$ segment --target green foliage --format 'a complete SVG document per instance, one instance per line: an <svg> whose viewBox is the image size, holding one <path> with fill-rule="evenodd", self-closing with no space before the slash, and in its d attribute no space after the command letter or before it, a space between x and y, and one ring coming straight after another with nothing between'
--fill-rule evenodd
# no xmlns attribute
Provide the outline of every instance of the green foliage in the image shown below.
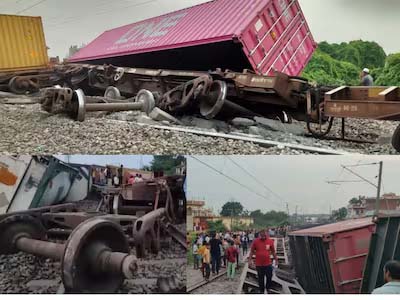
<svg viewBox="0 0 400 300"><path fill-rule="evenodd" d="M257 228L263 228L281 226L286 225L288 222L289 216L284 212L271 211L266 213L261 212L261 210L258 210L251 212L250 215L254 220L254 226Z"/></svg>
<svg viewBox="0 0 400 300"><path fill-rule="evenodd" d="M377 85L386 86L400 86L400 53L396 53L398 54L389 55L386 61L386 63L384 67L380 70L379 74L380 75L376 77L376 83Z"/></svg>
<svg viewBox="0 0 400 300"><path fill-rule="evenodd" d="M214 222L212 221L207 221L208 229L209 232L225 232L226 230L226 228L223 223L222 220L219 220Z"/></svg>
<svg viewBox="0 0 400 300"><path fill-rule="evenodd" d="M177 156L165 155L163 156L154 156L153 160L150 164L150 166L145 167L145 169L154 172L158 172L162 171L165 175L169 176L170 175L174 175L176 171L176 167L180 166L182 162L186 161L184 156Z"/></svg>
<svg viewBox="0 0 400 300"><path fill-rule="evenodd" d="M349 43L331 44L322 41L310 62L305 69L302 76L321 85L359 85L360 81L359 75L362 69L366 67L372 71L371 75L375 78L379 77L381 73L380 69L385 66L386 53L380 45L375 42L357 40ZM387 72L391 74L383 77L381 81L394 78L394 72Z"/></svg>
<svg viewBox="0 0 400 300"><path fill-rule="evenodd" d="M362 203L362 201L358 198L355 197L353 198L349 201L349 204L356 205L358 205Z"/></svg>
<svg viewBox="0 0 400 300"><path fill-rule="evenodd" d="M335 221L339 221L344 220L347 216L347 209L344 207L343 207L338 210L334 210L332 213L332 217Z"/></svg>
<svg viewBox="0 0 400 300"><path fill-rule="evenodd" d="M309 80L314 81L322 85L343 85L347 84L352 85L356 85L359 81L358 77L360 72L358 68L351 63L339 61L333 58L329 55L323 52L318 48L312 59L305 69L302 76Z"/></svg>
<svg viewBox="0 0 400 300"><path fill-rule="evenodd" d="M230 202L228 202L223 205L221 213L220 212L221 216L243 216L244 208L240 202L236 202L232 201Z"/></svg>
<svg viewBox="0 0 400 300"><path fill-rule="evenodd" d="M356 65L362 69L366 67L372 69L382 67L385 65L386 55L385 51L383 49L379 44L375 42L371 42L367 41L357 40L358 41L353 41L348 44L348 47L353 47L358 50L360 57L360 65ZM337 58L338 59L343 60L342 56Z"/></svg>

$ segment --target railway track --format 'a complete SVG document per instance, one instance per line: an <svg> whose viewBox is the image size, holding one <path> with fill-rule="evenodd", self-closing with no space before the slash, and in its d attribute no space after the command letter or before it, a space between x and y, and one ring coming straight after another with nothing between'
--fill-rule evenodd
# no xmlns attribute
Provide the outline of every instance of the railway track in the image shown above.
<svg viewBox="0 0 400 300"><path fill-rule="evenodd" d="M187 289L187 293L192 293L198 289L210 283L211 282L215 281L220 278L226 275L228 271L224 270L217 275L211 278L209 279L211 280L204 280L191 286L188 286Z"/></svg>
<svg viewBox="0 0 400 300"><path fill-rule="evenodd" d="M195 129L191 129L180 127L157 125L139 124L139 125L153 128L162 130L166 130L180 132L217 138L222 138L247 142L249 142L265 147L269 148L273 147L286 148L305 152L310 153L324 155L346 155L351 154L348 152L335 150L296 144L278 142L276 141L251 137L241 136L236 135L213 132L209 132ZM122 121L112 120L115 122L124 122Z"/></svg>
<svg viewBox="0 0 400 300"><path fill-rule="evenodd" d="M270 294L305 294L305 292L296 279L294 275L287 271L285 271L289 269L289 264L286 245L284 238L272 238L274 241L276 251L278 257L279 269L275 269L272 280L272 288L267 292ZM236 292L236 294L259 294L259 288L257 271L246 261L240 278L240 283Z"/></svg>
<svg viewBox="0 0 400 300"><path fill-rule="evenodd" d="M164 230L177 242L186 250L187 250L186 236L185 233L178 229L175 225L168 223L161 223Z"/></svg>

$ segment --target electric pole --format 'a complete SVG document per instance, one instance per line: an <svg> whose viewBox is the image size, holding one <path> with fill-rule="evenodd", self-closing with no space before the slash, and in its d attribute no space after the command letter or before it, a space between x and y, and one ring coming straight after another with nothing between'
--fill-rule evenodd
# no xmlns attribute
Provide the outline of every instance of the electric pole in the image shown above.
<svg viewBox="0 0 400 300"><path fill-rule="evenodd" d="M379 215L380 205L380 197L381 191L382 177L383 167L383 163L382 160L379 164L379 174L378 178L377 195L375 211L375 216L377 216Z"/></svg>

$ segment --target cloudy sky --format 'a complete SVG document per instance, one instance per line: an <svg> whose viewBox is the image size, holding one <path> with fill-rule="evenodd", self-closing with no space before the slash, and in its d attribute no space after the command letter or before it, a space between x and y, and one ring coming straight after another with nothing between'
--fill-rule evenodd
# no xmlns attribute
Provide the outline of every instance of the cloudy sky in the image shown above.
<svg viewBox="0 0 400 300"><path fill-rule="evenodd" d="M338 185L328 184L327 181L359 181L359 179L347 171L343 171L342 165L346 166L384 161L383 174L383 193L393 192L400 195L400 157L366 157L352 156L348 157L310 156L238 156L232 157L216 156L212 157L196 156L201 162L191 157L188 158L187 182L188 188L188 198L198 200L206 200L207 206L218 212L224 203L233 198L250 211L258 209L265 211L274 209L286 211L286 201L289 205L290 214L294 212L297 204L299 213L329 213L330 208L335 209L345 206L350 199L359 195L376 196L376 188L364 182L351 182ZM370 181L377 183L378 165L351 168ZM220 174L217 171L229 176L249 189L243 187ZM244 171L243 169L259 180L263 185L259 183ZM213 170L200 162L207 163L218 171ZM252 192L260 194L265 197L258 196ZM230 159L234 159L236 166ZM272 194L267 188L273 191Z"/></svg>
<svg viewBox="0 0 400 300"><path fill-rule="evenodd" d="M0 0L0 14L42 15L47 43L50 48L49 55L65 57L70 45L80 45L91 41L104 31L151 17L207 1L201 0L75 0ZM396 38L400 27L399 13L400 9L400 1L396 0L299 0L315 38L319 41L326 40L332 42L339 42L357 39L372 40L376 41L382 45L388 53L400 52L400 39Z"/></svg>

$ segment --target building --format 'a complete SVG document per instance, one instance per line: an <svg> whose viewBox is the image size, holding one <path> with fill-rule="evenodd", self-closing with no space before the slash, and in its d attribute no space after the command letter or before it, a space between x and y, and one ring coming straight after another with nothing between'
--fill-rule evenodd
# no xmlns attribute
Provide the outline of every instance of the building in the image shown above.
<svg viewBox="0 0 400 300"><path fill-rule="evenodd" d="M205 201L193 200L189 200L191 201L187 201L187 222L188 230L191 231L202 231L206 230L207 226L207 221L211 219L213 216L213 212L212 210L205 207Z"/></svg>
<svg viewBox="0 0 400 300"><path fill-rule="evenodd" d="M229 231L233 229L233 227L239 226L244 227L252 227L250 226L254 224L254 219L251 217L229 217L219 216L215 216L211 218L206 221L211 221L215 222L218 221L222 221L222 222L225 227Z"/></svg>
<svg viewBox="0 0 400 300"><path fill-rule="evenodd" d="M215 216L212 210L205 207L205 201L200 201L192 200L187 202L187 225L189 231L194 231L198 232L207 231L208 227L208 222L222 221L227 230L231 230L235 226L243 226L248 227L254 224L254 219L250 217L233 217Z"/></svg>
<svg viewBox="0 0 400 300"><path fill-rule="evenodd" d="M347 208L348 214L347 218L359 218L372 215L375 213L376 205L376 197L368 197L360 196L357 201L353 201L353 203L349 203ZM400 211L400 196L393 193L383 194L380 200L379 211Z"/></svg>

